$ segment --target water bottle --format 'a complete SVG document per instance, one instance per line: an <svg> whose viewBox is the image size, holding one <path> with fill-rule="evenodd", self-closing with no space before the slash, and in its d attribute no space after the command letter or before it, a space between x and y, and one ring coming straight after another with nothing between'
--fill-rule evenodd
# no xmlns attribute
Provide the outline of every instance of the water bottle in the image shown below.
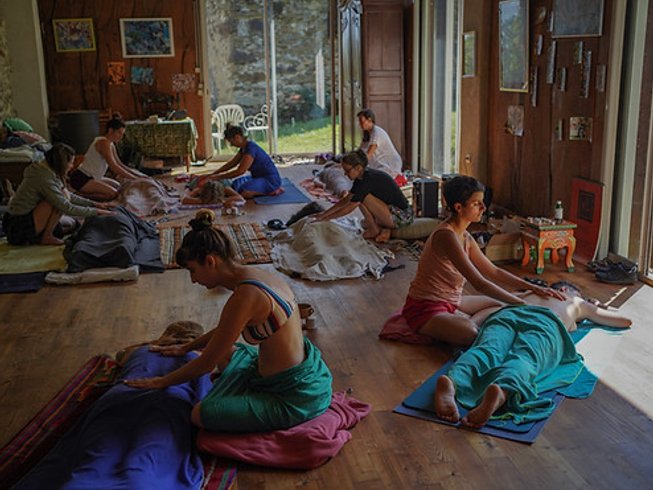
<svg viewBox="0 0 653 490"><path fill-rule="evenodd" d="M562 201L558 200L555 205L554 215L555 221L560 224L563 220L563 212Z"/></svg>

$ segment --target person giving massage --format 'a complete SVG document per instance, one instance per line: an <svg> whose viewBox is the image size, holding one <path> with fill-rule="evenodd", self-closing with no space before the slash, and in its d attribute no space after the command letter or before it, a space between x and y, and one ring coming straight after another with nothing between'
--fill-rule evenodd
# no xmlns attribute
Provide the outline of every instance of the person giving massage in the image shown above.
<svg viewBox="0 0 653 490"><path fill-rule="evenodd" d="M526 306L506 307L499 302L484 307L472 315L472 320L482 327L474 344L457 359L445 375L439 377L436 384L435 403L436 414L440 419L474 428L481 428L499 410L517 415L525 420L546 418L553 409L551 400L539 398L540 392L546 391L545 383L551 383L557 367L566 366L565 379L559 379L563 387L576 377L569 372L576 373L582 366L582 358L577 353L573 342L566 332L575 330L577 322L586 319L601 325L619 328L631 327L631 320L615 312L601 308L581 298L579 290L569 283L562 281L551 286L563 292L564 301L535 295L528 291L520 294L526 302ZM461 421L456 401L470 410Z"/></svg>
<svg viewBox="0 0 653 490"><path fill-rule="evenodd" d="M478 333L478 326L468 315L497 300L507 304L523 304L524 300L508 290L529 290L541 296L563 299L559 292L529 283L507 271L496 266L485 256L467 230L471 223L479 222L486 208L484 204L484 186L474 178L467 176L458 176L446 182L443 189L444 198L451 216L438 226L426 242L418 264L416 275L410 285L402 314L411 330L418 334L429 336L437 340L456 345L465 346L471 345ZM481 295L462 295L463 287L467 280ZM468 316L456 314L457 309Z"/></svg>
<svg viewBox="0 0 653 490"><path fill-rule="evenodd" d="M200 178L198 182L198 190L190 197L199 197L202 188L208 181L215 180L236 179L229 182L232 189L246 200L257 196L270 195L276 192L280 192L282 179L271 157L258 145L253 141L249 140L243 128L239 126L228 124L224 132L224 139L239 150L237 154L216 171Z"/></svg>
<svg viewBox="0 0 653 490"><path fill-rule="evenodd" d="M373 239L379 243L388 242L392 230L410 225L414 219L414 213L406 198L397 184L389 175L381 171L368 168L368 162L367 157L361 149L343 155L341 164L346 176L354 182L350 192L345 194L339 201L325 211L315 214L311 219L318 221L326 221L344 216L359 208L363 216L364 238Z"/></svg>
<svg viewBox="0 0 653 490"><path fill-rule="evenodd" d="M217 368L220 372L209 394L192 409L191 420L193 424L213 431L256 432L290 428L325 413L331 402L332 377L318 350L302 333L300 316L292 290L279 274L254 267L242 265L235 260L235 249L226 234L213 226L215 215L211 210L200 210L190 223L192 230L185 236L175 261L190 272L191 281L209 289L226 288L233 291L222 310L217 326L206 334L181 346L163 347L154 345L151 349L167 356L181 356L193 350L203 349L200 356L165 376L127 380L126 384L135 388L160 389L196 378ZM258 348L235 343L241 334L245 342Z"/></svg>

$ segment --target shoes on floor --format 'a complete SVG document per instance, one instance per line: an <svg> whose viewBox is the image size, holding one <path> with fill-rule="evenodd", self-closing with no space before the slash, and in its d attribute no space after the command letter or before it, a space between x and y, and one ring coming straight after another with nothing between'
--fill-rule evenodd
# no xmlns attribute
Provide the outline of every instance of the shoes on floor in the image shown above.
<svg viewBox="0 0 653 490"><path fill-rule="evenodd" d="M607 271L612 267L616 265L616 264L606 257L605 259L595 260L591 261L586 264L587 269L593 272L602 271Z"/></svg>
<svg viewBox="0 0 653 490"><path fill-rule="evenodd" d="M606 269L600 269L595 272L595 277L602 282L611 284L630 285L635 283L638 279L638 270L637 265L628 266L621 262L619 262Z"/></svg>
<svg viewBox="0 0 653 490"><path fill-rule="evenodd" d="M548 288L549 286L548 282L542 279L538 278L523 276L523 280L530 283L544 288Z"/></svg>

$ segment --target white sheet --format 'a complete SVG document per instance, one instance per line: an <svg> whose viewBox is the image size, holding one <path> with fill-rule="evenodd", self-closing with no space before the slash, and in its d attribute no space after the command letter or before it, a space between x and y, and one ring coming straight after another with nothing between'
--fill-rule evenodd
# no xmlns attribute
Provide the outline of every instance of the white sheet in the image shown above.
<svg viewBox="0 0 653 490"><path fill-rule="evenodd" d="M289 274L297 274L306 279L317 281L325 281L360 277L368 274L379 280L382 276L382 271L387 263L387 259L394 257L391 251L382 250L350 228L345 229L332 222L309 222L310 217L301 220L288 229L275 235L271 255L273 263L277 269Z"/></svg>

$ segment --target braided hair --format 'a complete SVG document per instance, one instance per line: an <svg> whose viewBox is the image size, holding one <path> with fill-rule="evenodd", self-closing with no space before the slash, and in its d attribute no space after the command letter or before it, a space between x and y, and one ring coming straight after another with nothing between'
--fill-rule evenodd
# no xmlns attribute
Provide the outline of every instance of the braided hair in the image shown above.
<svg viewBox="0 0 653 490"><path fill-rule="evenodd" d="M227 235L222 231L213 226L216 215L212 210L206 209L201 209L197 211L195 218L190 220L189 224L192 230L186 234L179 249L176 253L176 263L182 267L187 267L189 261L195 261L200 264L203 264L207 256L211 254L215 255L227 262L232 262L235 258L235 247Z"/></svg>

